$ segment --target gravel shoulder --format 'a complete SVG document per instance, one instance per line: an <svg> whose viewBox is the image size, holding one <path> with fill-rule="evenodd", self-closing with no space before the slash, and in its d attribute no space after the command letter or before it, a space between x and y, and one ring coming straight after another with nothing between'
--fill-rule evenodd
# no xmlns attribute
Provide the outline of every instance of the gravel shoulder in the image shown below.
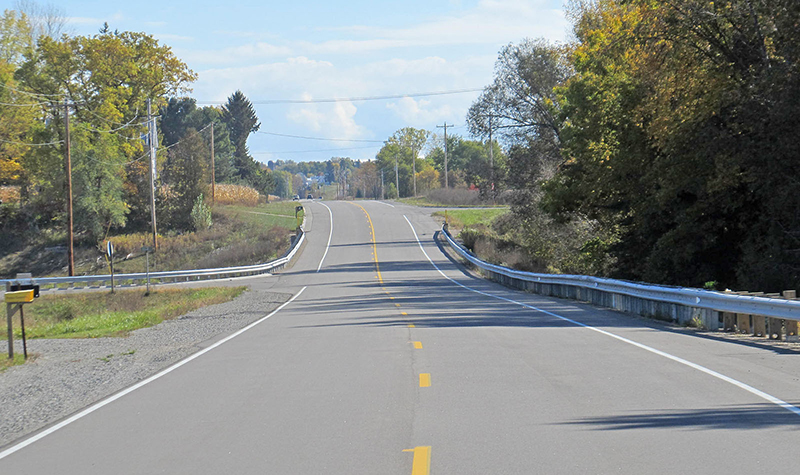
<svg viewBox="0 0 800 475"><path fill-rule="evenodd" d="M108 396L140 381L207 346L209 341L234 332L266 315L290 298L291 294L262 291L250 289L232 301L198 309L176 319L164 321L159 325L134 331L128 337L120 338L28 340L28 351L36 357L32 362L11 368L0 374L0 447L64 418ZM7 354L7 344L4 340L0 345L0 354Z"/></svg>

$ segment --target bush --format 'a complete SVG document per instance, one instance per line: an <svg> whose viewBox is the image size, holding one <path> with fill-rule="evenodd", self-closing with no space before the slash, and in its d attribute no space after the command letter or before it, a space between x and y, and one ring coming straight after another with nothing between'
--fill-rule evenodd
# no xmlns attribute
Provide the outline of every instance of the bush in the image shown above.
<svg viewBox="0 0 800 475"><path fill-rule="evenodd" d="M191 218L195 231L202 231L211 227L212 223L211 209L203 202L203 194L201 193L196 199L191 212Z"/></svg>

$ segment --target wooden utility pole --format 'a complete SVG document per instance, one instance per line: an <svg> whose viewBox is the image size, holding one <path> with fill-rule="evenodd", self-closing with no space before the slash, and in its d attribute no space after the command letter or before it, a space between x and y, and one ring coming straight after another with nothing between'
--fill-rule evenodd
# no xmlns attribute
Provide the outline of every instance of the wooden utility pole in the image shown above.
<svg viewBox="0 0 800 475"><path fill-rule="evenodd" d="M211 195L212 207L215 203L215 155L214 132L214 124L215 123L211 122L210 128L211 142Z"/></svg>
<svg viewBox="0 0 800 475"><path fill-rule="evenodd" d="M65 127L65 163L67 183L67 203L68 225L68 276L74 276L74 245L73 222L73 210L72 187L71 164L70 124L69 113L69 105L66 99L64 103Z"/></svg>
<svg viewBox="0 0 800 475"><path fill-rule="evenodd" d="M448 153L447 131L447 127L453 127L453 125L449 125L445 122L443 126L435 126L438 128L444 128L444 162L445 184L445 188L448 188L448 157L447 153Z"/></svg>
<svg viewBox="0 0 800 475"><path fill-rule="evenodd" d="M412 165L413 187L413 194L415 198L417 197L416 176L416 171L415 164L417 157L417 152L412 145L411 151L412 149Z"/></svg>
<svg viewBox="0 0 800 475"><path fill-rule="evenodd" d="M492 115L489 118L489 148L490 170L490 179L492 196L494 199L494 194L495 186L494 179L493 156L493 149L492 126Z"/></svg>
<svg viewBox="0 0 800 475"><path fill-rule="evenodd" d="M396 184L397 198L399 198L399 183L398 164L398 160L396 152L395 152L394 156L395 160L395 166Z"/></svg>
<svg viewBox="0 0 800 475"><path fill-rule="evenodd" d="M157 134L155 124L155 120L152 116L151 107L151 101L148 97L147 102L148 128L149 138L150 165L149 170L151 217L153 240L153 249L158 250L157 233L157 227L155 201L156 162L156 146Z"/></svg>

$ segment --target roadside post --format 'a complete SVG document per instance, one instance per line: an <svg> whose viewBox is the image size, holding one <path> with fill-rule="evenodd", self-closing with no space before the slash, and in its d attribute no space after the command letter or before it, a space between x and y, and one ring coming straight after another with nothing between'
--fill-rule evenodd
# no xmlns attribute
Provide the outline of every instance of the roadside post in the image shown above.
<svg viewBox="0 0 800 475"><path fill-rule="evenodd" d="M295 209L296 227L299 228L300 228L299 216L299 212L304 210L302 209L304 209L302 205L298 205Z"/></svg>
<svg viewBox="0 0 800 475"><path fill-rule="evenodd" d="M115 291L114 270L113 262L114 254L114 248L112 243L109 240L107 243L107 253L109 261L110 268L111 282L111 291L112 295Z"/></svg>
<svg viewBox="0 0 800 475"><path fill-rule="evenodd" d="M154 251L154 247L147 246L143 246L141 249L146 255L146 295L150 295L150 287L149 266L149 253Z"/></svg>
<svg viewBox="0 0 800 475"><path fill-rule="evenodd" d="M23 346L23 353L26 360L27 358L27 347L24 320L24 312L23 307L25 303L33 302L34 298L39 298L39 286L34 284L31 273L17 274L17 284L6 283L6 291L4 297L7 313L8 351L9 359L13 359L14 355L13 342L13 317L19 309L22 334ZM26 281L28 283L21 283Z"/></svg>

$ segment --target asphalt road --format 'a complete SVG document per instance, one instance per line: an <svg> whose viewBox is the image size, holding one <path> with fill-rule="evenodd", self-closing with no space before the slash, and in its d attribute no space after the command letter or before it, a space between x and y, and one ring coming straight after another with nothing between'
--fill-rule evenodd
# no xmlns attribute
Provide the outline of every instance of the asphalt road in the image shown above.
<svg viewBox="0 0 800 475"><path fill-rule="evenodd" d="M800 432L800 354L720 340L577 303L521 293L466 275L441 252L433 238L438 226L425 209L375 202L308 202L307 243L295 264L279 276L249 279L250 285L293 293L296 298L258 324L216 342L179 365L0 452L0 474L195 474L199 473L352 474L721 473L797 473Z"/></svg>

